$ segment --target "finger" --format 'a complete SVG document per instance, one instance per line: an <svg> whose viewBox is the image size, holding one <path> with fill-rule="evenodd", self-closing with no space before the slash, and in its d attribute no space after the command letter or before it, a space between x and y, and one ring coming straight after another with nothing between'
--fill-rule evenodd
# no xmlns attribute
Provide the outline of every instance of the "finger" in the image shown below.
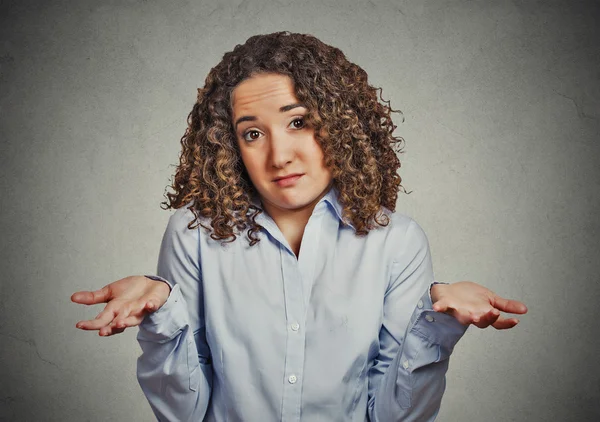
<svg viewBox="0 0 600 422"><path fill-rule="evenodd" d="M95 319L85 321L81 321L76 324L76 327L85 330L97 330L108 325L111 321L112 322L115 316L115 312L107 306L103 311L99 313Z"/></svg>
<svg viewBox="0 0 600 422"><path fill-rule="evenodd" d="M492 306L502 311L510 313L523 314L527 313L527 308L525 304L519 301L510 299L503 298L499 296L495 296L492 300Z"/></svg>
<svg viewBox="0 0 600 422"><path fill-rule="evenodd" d="M151 313L157 310L158 306L157 303L160 301L149 295L147 295L135 302L135 304L131 306L131 310L129 314L130 316L133 315L143 318L147 313Z"/></svg>
<svg viewBox="0 0 600 422"><path fill-rule="evenodd" d="M451 305L454 305L444 298L439 300L432 305L432 309L437 312L440 312L448 314L456 318L460 322L465 325L470 324L471 318L468 313L460 311Z"/></svg>
<svg viewBox="0 0 600 422"><path fill-rule="evenodd" d="M147 314L153 312L157 307L156 303L159 301L152 298L147 301L143 298L135 302L117 315L114 320L114 325L118 328L131 327L139 325L146 315Z"/></svg>
<svg viewBox="0 0 600 422"><path fill-rule="evenodd" d="M112 327L106 326L100 329L98 333L99 336L108 336L112 335Z"/></svg>
<svg viewBox="0 0 600 422"><path fill-rule="evenodd" d="M99 331L99 335L104 337L111 336L117 334L119 334L125 331L125 328L110 327L109 325L109 327L105 327L101 330Z"/></svg>
<svg viewBox="0 0 600 422"><path fill-rule="evenodd" d="M108 302L111 298L110 289L107 285L101 289L94 291L82 291L76 292L71 296L71 300L76 303L84 304L88 305Z"/></svg>
<svg viewBox="0 0 600 422"><path fill-rule="evenodd" d="M449 309L446 313L452 316L456 319L463 325L468 325L474 322L473 321L474 316L469 312L465 312L457 310L453 308L447 308Z"/></svg>
<svg viewBox="0 0 600 422"><path fill-rule="evenodd" d="M127 317L119 320L115 322L115 327L119 329L123 328L123 329L140 325L143 319L143 316L133 315L131 315Z"/></svg>
<svg viewBox="0 0 600 422"><path fill-rule="evenodd" d="M139 304L132 309L128 308L124 310L117 315L116 315L114 319L109 326L114 327L121 329L121 328L125 328L133 325L127 325L135 321L138 317L138 315L143 314L143 309L139 310L140 306Z"/></svg>
<svg viewBox="0 0 600 422"><path fill-rule="evenodd" d="M143 310L150 313L156 311L157 309L157 305L155 301L151 300L149 300L149 301L145 303Z"/></svg>
<svg viewBox="0 0 600 422"><path fill-rule="evenodd" d="M500 316L500 312L497 309L493 308L487 312L480 317L478 321L474 321L474 325L475 325L479 328L485 328L493 324L497 321Z"/></svg>
<svg viewBox="0 0 600 422"><path fill-rule="evenodd" d="M519 320L515 318L509 318L507 319L503 317L499 317L496 322L492 324L493 327L499 330L512 328L518 324Z"/></svg>
<svg viewBox="0 0 600 422"><path fill-rule="evenodd" d="M99 330L99 335L102 336L109 336L115 334L116 329L117 330L121 330L115 327L115 323L114 320L107 325L103 327Z"/></svg>
<svg viewBox="0 0 600 422"><path fill-rule="evenodd" d="M140 300L145 301L144 312L151 313L156 311L162 307L165 304L168 297L162 298L153 293L153 294L148 295Z"/></svg>
<svg viewBox="0 0 600 422"><path fill-rule="evenodd" d="M439 300L433 304L432 309L437 312L448 312L450 308L448 301L444 299Z"/></svg>

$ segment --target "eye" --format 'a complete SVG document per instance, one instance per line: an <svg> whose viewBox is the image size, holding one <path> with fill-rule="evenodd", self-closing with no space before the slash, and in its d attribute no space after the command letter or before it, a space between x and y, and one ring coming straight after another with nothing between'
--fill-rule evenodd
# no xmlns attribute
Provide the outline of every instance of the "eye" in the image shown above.
<svg viewBox="0 0 600 422"><path fill-rule="evenodd" d="M305 122L303 117L297 117L290 123L290 127L291 126L295 129L301 129L305 127Z"/></svg>
<svg viewBox="0 0 600 422"><path fill-rule="evenodd" d="M250 142L251 142L259 138L260 136L260 132L256 130L249 130L242 135L244 140Z"/></svg>

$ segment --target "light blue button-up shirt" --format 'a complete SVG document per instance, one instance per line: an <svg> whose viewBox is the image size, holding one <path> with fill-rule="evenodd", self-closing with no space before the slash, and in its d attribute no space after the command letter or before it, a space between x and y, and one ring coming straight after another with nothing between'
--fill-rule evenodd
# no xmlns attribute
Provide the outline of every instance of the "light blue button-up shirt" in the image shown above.
<svg viewBox="0 0 600 422"><path fill-rule="evenodd" d="M138 360L138 380L158 420L165 421L433 421L437 414L445 387L445 376L451 351L467 328L451 316L433 311L429 291L434 278L427 239L423 231L412 219L399 213L390 213L390 225L372 230L364 237L356 236L352 227L343 223L336 191L332 189L317 204L304 231L298 260L273 220L264 212L256 220L262 227L259 243L250 247L245 235L230 243L215 242L202 227L190 230L187 226L194 216L187 207L179 209L171 216L161 245L157 275L168 281L172 289L166 304L143 320L137 336L143 352Z"/></svg>

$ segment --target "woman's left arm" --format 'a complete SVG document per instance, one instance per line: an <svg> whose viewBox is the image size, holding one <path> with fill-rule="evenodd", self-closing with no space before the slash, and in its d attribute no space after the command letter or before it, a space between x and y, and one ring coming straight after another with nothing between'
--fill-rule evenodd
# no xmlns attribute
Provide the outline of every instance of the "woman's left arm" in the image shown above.
<svg viewBox="0 0 600 422"><path fill-rule="evenodd" d="M445 388L445 376L453 348L471 323L481 327L492 325L497 328L509 328L519 322L513 319L504 319L499 316L499 310L524 314L526 308L522 303L501 298L476 283L462 282L450 285L432 283L434 279L428 243L424 231L412 220L404 235L403 247L393 268L392 275L384 301L383 323L380 332L380 351L369 373L369 391L368 414L370 421L433 421L437 415Z"/></svg>

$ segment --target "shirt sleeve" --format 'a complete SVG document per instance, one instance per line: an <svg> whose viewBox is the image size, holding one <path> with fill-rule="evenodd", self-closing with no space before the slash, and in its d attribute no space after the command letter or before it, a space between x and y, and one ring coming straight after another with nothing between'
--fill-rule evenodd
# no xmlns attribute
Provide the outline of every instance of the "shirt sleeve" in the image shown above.
<svg viewBox="0 0 600 422"><path fill-rule="evenodd" d="M199 261L199 241L197 229L187 229L187 224L191 221L192 215L186 208L178 210L171 216L161 243L157 273L160 278L171 286L171 293L163 306L153 313L147 315L140 325L137 337L142 353L137 362L137 375L138 381L158 421L172 421L203 420L209 402L212 385L212 369L210 352L206 339L202 283Z"/></svg>
<svg viewBox="0 0 600 422"><path fill-rule="evenodd" d="M379 336L380 352L369 372L369 392L368 415L371 422L410 421L433 421L438 413L445 388L445 376L452 350L467 328L450 315L433 311L429 289L433 285L434 278L428 242L424 231L412 220L408 226L400 255L392 265L391 278L384 300L383 321Z"/></svg>

